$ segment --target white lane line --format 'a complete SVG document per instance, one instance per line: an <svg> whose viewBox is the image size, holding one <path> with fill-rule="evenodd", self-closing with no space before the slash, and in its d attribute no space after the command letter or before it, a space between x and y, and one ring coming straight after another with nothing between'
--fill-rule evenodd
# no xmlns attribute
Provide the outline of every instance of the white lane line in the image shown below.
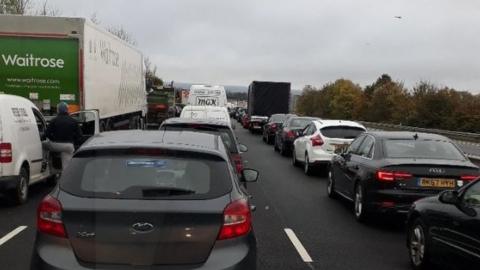
<svg viewBox="0 0 480 270"><path fill-rule="evenodd" d="M313 262L312 258L310 256L307 251L302 244L293 231L294 230L288 229L290 228L285 228L284 230L287 235L294 246L301 257L303 261L308 263Z"/></svg>
<svg viewBox="0 0 480 270"><path fill-rule="evenodd" d="M27 226L19 226L19 227L15 229L0 239L0 246L1 246L8 241L27 228Z"/></svg>

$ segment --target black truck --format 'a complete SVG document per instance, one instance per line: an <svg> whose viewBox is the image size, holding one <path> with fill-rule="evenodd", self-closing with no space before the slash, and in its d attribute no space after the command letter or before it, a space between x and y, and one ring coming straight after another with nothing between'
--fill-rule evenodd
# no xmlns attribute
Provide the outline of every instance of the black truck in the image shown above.
<svg viewBox="0 0 480 270"><path fill-rule="evenodd" d="M250 118L249 130L253 132L261 131L264 125L272 114L286 114L289 112L289 108L291 85L289 82L278 82L254 81L250 85L248 91L248 108L247 112Z"/></svg>

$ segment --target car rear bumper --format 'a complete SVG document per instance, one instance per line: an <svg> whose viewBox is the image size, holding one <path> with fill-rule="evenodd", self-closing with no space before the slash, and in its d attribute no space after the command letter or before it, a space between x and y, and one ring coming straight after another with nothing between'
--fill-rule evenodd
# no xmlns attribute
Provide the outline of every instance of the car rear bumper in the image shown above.
<svg viewBox="0 0 480 270"><path fill-rule="evenodd" d="M309 156L309 160L313 163L323 163L321 164L329 163L333 160L332 159L335 155L324 151L320 149L316 150L311 151Z"/></svg>
<svg viewBox="0 0 480 270"><path fill-rule="evenodd" d="M256 270L256 239L252 231L249 235L238 239L217 241L214 246L206 262L202 264L190 265L167 265L139 266L123 265L85 264L78 262L68 239L60 238L37 233L31 263L31 270L64 270L68 269L75 270L89 270L93 269L104 270L111 270L115 269L122 270L132 269L141 270L165 270L169 269L176 270L182 270L193 269L197 270L216 269L230 270L249 269Z"/></svg>
<svg viewBox="0 0 480 270"><path fill-rule="evenodd" d="M387 212L402 213L408 213L413 202L426 197L436 196L441 190L437 192L413 192L409 191L388 189L389 190L380 190L374 191L369 193L368 199L369 203L367 205L369 210L376 212L387 213Z"/></svg>
<svg viewBox="0 0 480 270"><path fill-rule="evenodd" d="M19 178L18 176L1 176L0 179L0 191L9 190L14 189L17 185Z"/></svg>

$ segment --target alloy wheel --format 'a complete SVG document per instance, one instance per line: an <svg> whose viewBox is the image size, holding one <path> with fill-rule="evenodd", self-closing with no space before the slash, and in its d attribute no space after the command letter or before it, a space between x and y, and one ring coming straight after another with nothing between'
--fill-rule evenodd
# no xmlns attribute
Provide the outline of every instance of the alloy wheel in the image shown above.
<svg viewBox="0 0 480 270"><path fill-rule="evenodd" d="M424 263L425 247L425 237L424 230L421 224L416 224L413 228L410 233L410 241L409 245L410 255L411 260L415 267L419 267L420 266Z"/></svg>
<svg viewBox="0 0 480 270"><path fill-rule="evenodd" d="M355 202L354 200L355 206L355 216L359 219L362 217L363 213L363 193L361 185L357 185L355 193Z"/></svg>

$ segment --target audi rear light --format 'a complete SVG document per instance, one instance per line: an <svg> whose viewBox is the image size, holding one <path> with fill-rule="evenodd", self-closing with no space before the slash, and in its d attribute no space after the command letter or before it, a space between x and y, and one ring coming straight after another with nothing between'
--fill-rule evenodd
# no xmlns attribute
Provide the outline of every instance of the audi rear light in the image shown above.
<svg viewBox="0 0 480 270"><path fill-rule="evenodd" d="M475 180L480 176L476 175L463 175L459 178L462 180L467 181L471 181Z"/></svg>
<svg viewBox="0 0 480 270"><path fill-rule="evenodd" d="M41 202L37 210L37 229L39 232L59 237L65 238L67 237L64 225L62 219L62 207L59 201L48 194Z"/></svg>
<svg viewBox="0 0 480 270"><path fill-rule="evenodd" d="M296 135L294 131L290 130L288 131L287 131L286 135L287 137L292 139L295 138Z"/></svg>
<svg viewBox="0 0 480 270"><path fill-rule="evenodd" d="M0 163L8 163L12 162L12 147L11 143L0 143Z"/></svg>
<svg viewBox="0 0 480 270"><path fill-rule="evenodd" d="M218 236L218 240L222 240L235 238L246 235L250 232L252 226L251 213L248 203L245 199L241 199L231 203L225 208L224 213L224 222L221 228Z"/></svg>
<svg viewBox="0 0 480 270"><path fill-rule="evenodd" d="M236 172L239 174L241 174L244 168L243 164L243 160L240 154L232 154L232 159L235 165Z"/></svg>
<svg viewBox="0 0 480 270"><path fill-rule="evenodd" d="M325 143L324 142L320 135L317 135L315 136L311 138L310 139L313 147L314 146L321 146Z"/></svg>
<svg viewBox="0 0 480 270"><path fill-rule="evenodd" d="M380 170L376 172L376 176L377 180L382 181L391 182L397 180L406 180L412 178L412 174L408 173L409 172L393 171L386 171Z"/></svg>

